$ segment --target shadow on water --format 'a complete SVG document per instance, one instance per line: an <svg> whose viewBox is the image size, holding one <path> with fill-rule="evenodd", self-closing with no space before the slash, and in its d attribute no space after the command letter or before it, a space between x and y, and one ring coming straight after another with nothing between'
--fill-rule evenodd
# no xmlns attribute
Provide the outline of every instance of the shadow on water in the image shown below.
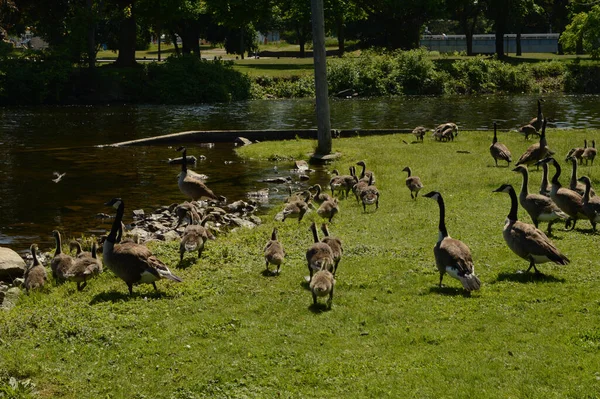
<svg viewBox="0 0 600 399"><path fill-rule="evenodd" d="M508 281L522 283L534 283L538 282L551 283L564 283L566 280L562 278L557 278L551 275L546 274L542 273L532 273L526 272L520 271L522 272L508 273L500 273L496 279L499 282L504 281Z"/></svg>

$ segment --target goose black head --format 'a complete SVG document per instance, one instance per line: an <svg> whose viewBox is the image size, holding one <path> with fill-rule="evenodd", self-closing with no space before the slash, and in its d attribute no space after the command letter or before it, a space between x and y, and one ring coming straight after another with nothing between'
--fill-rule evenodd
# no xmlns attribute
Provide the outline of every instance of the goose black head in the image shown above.
<svg viewBox="0 0 600 399"><path fill-rule="evenodd" d="M430 198L436 200L441 197L441 194L439 192L435 191L432 191L428 193L423 195L425 197Z"/></svg>
<svg viewBox="0 0 600 399"><path fill-rule="evenodd" d="M491 191L494 192L503 192L508 193L512 190L514 190L512 186L513 185L507 184L502 184L498 189Z"/></svg>
<svg viewBox="0 0 600 399"><path fill-rule="evenodd" d="M115 209L119 208L119 207L123 202L121 198L114 198L108 202L105 203L106 206L111 206L115 208Z"/></svg>

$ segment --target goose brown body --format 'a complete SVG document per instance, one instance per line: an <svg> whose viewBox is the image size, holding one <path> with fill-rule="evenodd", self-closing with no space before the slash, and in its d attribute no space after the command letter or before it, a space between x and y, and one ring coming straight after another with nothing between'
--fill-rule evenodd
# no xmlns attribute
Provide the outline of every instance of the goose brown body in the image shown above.
<svg viewBox="0 0 600 399"><path fill-rule="evenodd" d="M285 251L282 244L279 242L277 237L278 229L275 227L272 232L271 239L266 245L264 249L264 255L266 263L266 271L270 272L269 268L269 264L274 264L277 268L275 274L279 274L281 265L285 257Z"/></svg>
<svg viewBox="0 0 600 399"><path fill-rule="evenodd" d="M314 221L310 227L313 237L314 242L306 253L307 266L309 271L309 282L313 279L313 272L321 270L324 268L328 270L334 266L333 253L330 246L323 242L319 241L318 233Z"/></svg>
<svg viewBox="0 0 600 399"><path fill-rule="evenodd" d="M323 202L317 210L317 214L321 217L331 222L333 218L339 211L339 207L337 197Z"/></svg>
<svg viewBox="0 0 600 399"><path fill-rule="evenodd" d="M186 147L180 147L177 151L182 151L182 168L178 178L178 185L181 192L185 195L192 198L194 200L198 200L205 198L217 200L218 198L205 184L202 176L192 171L187 169L187 164Z"/></svg>
<svg viewBox="0 0 600 399"><path fill-rule="evenodd" d="M323 223L321 227L324 237L321 241L326 244L331 248L334 264L333 273L335 277L337 271L338 265L342 257L343 253L342 241L338 238L330 236L327 224Z"/></svg>
<svg viewBox="0 0 600 399"><path fill-rule="evenodd" d="M585 185L586 189L584 193L583 200L583 211L591 223L593 230L596 231L596 225L600 220L600 198L596 196L592 197L590 196L591 188L591 181L587 176L583 176L578 180Z"/></svg>
<svg viewBox="0 0 600 399"><path fill-rule="evenodd" d="M317 305L317 298L320 297L329 296L327 303L327 307L330 309L332 305L333 296L334 292L335 280L334 275L329 271L324 264L321 269L313 275L309 285L312 295L313 301L313 305Z"/></svg>
<svg viewBox="0 0 600 399"><path fill-rule="evenodd" d="M520 157L515 166L522 165L530 165L534 164L538 161L543 159L553 154L553 152L548 148L545 131L546 129L546 121L542 125L542 131L539 142L531 145L526 150Z"/></svg>
<svg viewBox="0 0 600 399"><path fill-rule="evenodd" d="M590 162L591 160L591 165L593 165L593 162L597 154L597 150L595 147L595 140L592 140L592 146L585 149L582 155L582 159L585 159L586 163L587 166L589 160Z"/></svg>
<svg viewBox="0 0 600 399"><path fill-rule="evenodd" d="M45 284L47 280L47 274L46 270L43 265L40 264L37 255L37 250L38 248L36 244L31 244L30 249L33 259L33 264L29 267L27 269L24 274L24 286L27 292L37 289L41 289Z"/></svg>
<svg viewBox="0 0 600 399"><path fill-rule="evenodd" d="M71 267L73 263L73 258L70 256L62 252L61 233L57 230L53 230L52 234L55 239L56 243L56 247L54 256L51 262L51 268L53 277L60 281L64 281L66 279L65 274Z"/></svg>
<svg viewBox="0 0 600 399"><path fill-rule="evenodd" d="M412 172L411 168L407 166L402 170L407 172L408 176L405 180L405 184L409 190L411 195L411 199L416 199L420 190L424 187L423 184L418 176L412 176Z"/></svg>
<svg viewBox="0 0 600 399"><path fill-rule="evenodd" d="M569 160L572 164L572 172L570 181L569 186L570 189L576 192L582 196L584 195L586 188L585 184L578 181L577 174L577 165L578 163L576 157L570 157ZM595 192L592 188L590 191L590 196L595 196Z"/></svg>
<svg viewBox="0 0 600 399"><path fill-rule="evenodd" d="M191 215L189 217L193 222L187 225L181 238L179 253L180 251L180 261L182 261L186 251L192 252L193 251L197 251L198 259L200 259L205 246L206 241L213 235L208 232L205 226L208 216L199 222Z"/></svg>
<svg viewBox="0 0 600 399"><path fill-rule="evenodd" d="M495 165L498 166L498 160L505 161L509 164L512 162L512 155L508 148L497 140L497 125L494 121L494 134L491 146L490 147L490 152L495 162Z"/></svg>
<svg viewBox="0 0 600 399"><path fill-rule="evenodd" d="M82 256L78 256L74 261L72 266L65 275L67 280L76 282L78 291L84 290L88 280L101 273L103 269L102 264L97 257L97 246L96 242L93 242L90 255L86 255L86 253L82 253Z"/></svg>

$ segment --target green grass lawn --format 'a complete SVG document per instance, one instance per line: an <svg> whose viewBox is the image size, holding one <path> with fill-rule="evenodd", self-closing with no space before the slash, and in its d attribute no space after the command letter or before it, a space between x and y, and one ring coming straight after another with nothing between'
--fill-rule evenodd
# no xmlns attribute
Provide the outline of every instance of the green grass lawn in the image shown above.
<svg viewBox="0 0 600 399"><path fill-rule="evenodd" d="M158 294L148 285L135 287L131 298L124 283L107 271L78 293L74 283L56 286L50 281L45 292L25 295L14 310L0 313L0 378L32 379L38 397L95 398L272 398L338 397L475 398L592 398L600 396L600 278L597 256L598 234L592 233L589 221L579 221L575 231L565 232L557 223L552 240L572 261L568 266L540 265L543 276L517 273L529 264L508 250L501 233L511 203L507 194L491 192L505 182L520 190L521 176L505 167L495 167L490 154L491 132L466 132L450 143L433 142L428 136L423 144L404 144L414 136L398 135L335 139L333 148L344 155L328 168L344 171L362 158L375 173L381 194L380 209L363 211L353 198L340 200L341 213L335 217L329 231L343 240L345 252L338 273L332 311L311 307L312 299L302 280L307 273L304 254L313 241L308 229L311 220L319 221L314 211L302 221L274 222L279 206L263 217L264 224L254 230L240 230L208 243L201 261L189 255L178 265L177 243L151 245L156 255L185 280L180 284L161 280ZM426 186L421 194L437 189L445 197L449 235L464 241L471 249L482 288L468 297L458 281L446 276L440 290L432 249L437 240L438 205L425 197L411 200L401 170L408 165ZM305 157L316 145L312 140L258 143L238 150L245 159ZM548 141L564 168L561 180L566 185L570 169L563 159L568 149L600 136L600 130L548 131ZM264 277L262 251L274 225L288 254L279 277ZM499 132L499 140L509 146L515 160L531 143L515 132ZM599 163L579 169L597 185L600 180ZM530 190L537 191L542 173L532 168ZM279 161L279 171L291 168L292 162ZM518 217L531 222L522 208Z"/></svg>

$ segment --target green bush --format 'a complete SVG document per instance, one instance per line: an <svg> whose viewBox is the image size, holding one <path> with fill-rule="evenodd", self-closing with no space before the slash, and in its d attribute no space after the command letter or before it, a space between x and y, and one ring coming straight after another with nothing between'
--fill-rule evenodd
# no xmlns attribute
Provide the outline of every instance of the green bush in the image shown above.
<svg viewBox="0 0 600 399"><path fill-rule="evenodd" d="M513 93L530 92L533 87L532 73L529 66L524 64L516 66L495 59L491 59L481 56L468 59L455 61L450 69L450 73L452 80L446 83L445 92L450 93L469 94L503 92Z"/></svg>
<svg viewBox="0 0 600 399"><path fill-rule="evenodd" d="M253 82L251 91L252 93L252 98L262 99L267 98L297 98L312 97L315 95L314 86L314 79L312 75L295 76L289 79L268 77L257 77Z"/></svg>
<svg viewBox="0 0 600 399"><path fill-rule="evenodd" d="M565 91L575 93L595 94L600 93L600 65L574 63L567 66L567 71L565 75Z"/></svg>

